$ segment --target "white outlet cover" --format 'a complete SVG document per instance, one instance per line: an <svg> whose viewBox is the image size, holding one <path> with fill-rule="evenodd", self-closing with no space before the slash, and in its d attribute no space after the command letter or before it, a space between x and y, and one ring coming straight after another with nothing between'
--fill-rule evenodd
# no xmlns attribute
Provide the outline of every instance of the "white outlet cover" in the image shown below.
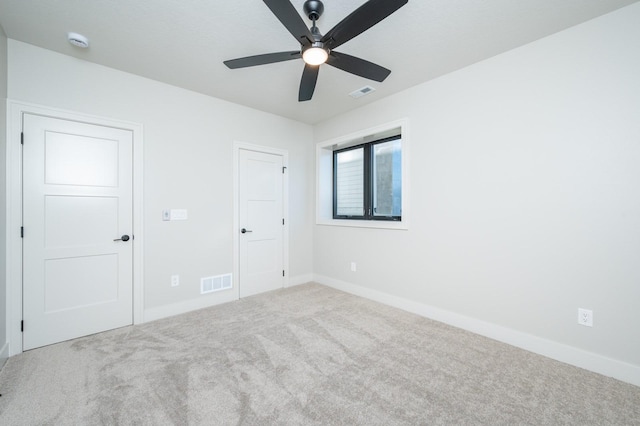
<svg viewBox="0 0 640 426"><path fill-rule="evenodd" d="M578 324L590 327L593 327L593 312L594 311L586 309L580 308L578 310Z"/></svg>
<svg viewBox="0 0 640 426"><path fill-rule="evenodd" d="M171 278L171 286L174 287L179 286L180 284L180 282L179 275L172 275Z"/></svg>

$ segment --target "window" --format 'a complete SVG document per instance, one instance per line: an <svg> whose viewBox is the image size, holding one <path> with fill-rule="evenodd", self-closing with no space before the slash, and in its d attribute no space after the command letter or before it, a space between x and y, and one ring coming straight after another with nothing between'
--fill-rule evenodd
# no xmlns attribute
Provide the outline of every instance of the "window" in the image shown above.
<svg viewBox="0 0 640 426"><path fill-rule="evenodd" d="M411 146L409 122L407 117L320 141L316 145L316 225L331 226L397 230L408 230L410 225L410 150ZM341 172L336 186L337 171ZM348 172L352 174L350 181ZM338 166L333 165L339 160Z"/></svg>
<svg viewBox="0 0 640 426"><path fill-rule="evenodd" d="M398 135L381 139L374 141L333 151L333 219L379 220L398 221L402 220L402 138Z"/></svg>

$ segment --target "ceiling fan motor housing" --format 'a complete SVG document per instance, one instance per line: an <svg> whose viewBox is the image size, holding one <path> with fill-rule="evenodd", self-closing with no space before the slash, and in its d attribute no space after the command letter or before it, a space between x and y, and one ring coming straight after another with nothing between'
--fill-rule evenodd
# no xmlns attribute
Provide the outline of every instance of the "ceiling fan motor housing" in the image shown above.
<svg viewBox="0 0 640 426"><path fill-rule="evenodd" d="M324 6L321 0L306 0L303 6L303 10L310 20L314 21L319 19L322 14L324 10Z"/></svg>

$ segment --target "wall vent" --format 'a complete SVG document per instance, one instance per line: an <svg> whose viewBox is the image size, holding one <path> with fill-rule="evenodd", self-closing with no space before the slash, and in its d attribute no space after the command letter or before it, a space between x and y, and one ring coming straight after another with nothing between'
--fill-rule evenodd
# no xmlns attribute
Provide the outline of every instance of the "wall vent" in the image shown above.
<svg viewBox="0 0 640 426"><path fill-rule="evenodd" d="M201 278L201 294L205 294L218 291L230 289L232 288L232 274L226 274L222 275Z"/></svg>

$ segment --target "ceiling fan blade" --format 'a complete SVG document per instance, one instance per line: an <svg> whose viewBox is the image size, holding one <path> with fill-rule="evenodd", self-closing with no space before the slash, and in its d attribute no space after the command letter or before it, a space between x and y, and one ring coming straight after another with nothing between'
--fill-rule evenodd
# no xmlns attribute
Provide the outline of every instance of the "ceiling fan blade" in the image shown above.
<svg viewBox="0 0 640 426"><path fill-rule="evenodd" d="M263 0L264 2L274 14L287 29L298 41L301 45L306 46L312 43L313 37L309 29L289 0Z"/></svg>
<svg viewBox="0 0 640 426"><path fill-rule="evenodd" d="M347 54L331 51L328 59L327 64L353 74L369 79L380 82L384 81L392 71L376 64Z"/></svg>
<svg viewBox="0 0 640 426"><path fill-rule="evenodd" d="M287 52L281 52L266 54L252 56L229 60L223 62L228 68L232 69L248 67L273 63L302 58L300 51L289 51Z"/></svg>
<svg viewBox="0 0 640 426"><path fill-rule="evenodd" d="M337 25L324 35L322 41L327 48L332 49L337 47L345 43L373 26L387 17L406 4L409 0L369 0L341 21Z"/></svg>
<svg viewBox="0 0 640 426"><path fill-rule="evenodd" d="M302 76L299 92L299 102L310 100L312 98L315 88L318 76L319 66L313 66L306 64Z"/></svg>

